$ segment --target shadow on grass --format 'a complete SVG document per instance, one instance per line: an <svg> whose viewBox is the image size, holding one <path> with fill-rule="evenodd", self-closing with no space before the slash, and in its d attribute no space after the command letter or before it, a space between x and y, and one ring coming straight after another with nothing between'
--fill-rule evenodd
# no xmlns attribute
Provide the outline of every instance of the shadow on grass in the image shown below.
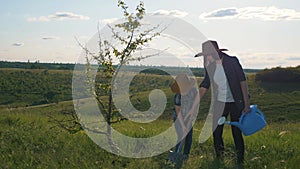
<svg viewBox="0 0 300 169"><path fill-rule="evenodd" d="M268 92L272 93L276 93L293 92L300 91L300 83L279 83L263 82L258 82L258 85Z"/></svg>

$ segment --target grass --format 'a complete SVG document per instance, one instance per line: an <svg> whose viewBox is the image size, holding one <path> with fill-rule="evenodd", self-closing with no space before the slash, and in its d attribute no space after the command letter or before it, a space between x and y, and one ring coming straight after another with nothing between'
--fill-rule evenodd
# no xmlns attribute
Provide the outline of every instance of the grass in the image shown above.
<svg viewBox="0 0 300 169"><path fill-rule="evenodd" d="M58 127L54 127L55 123L49 122L49 118L46 115L50 113L57 116L61 116L58 112L62 110L72 110L72 103L66 103L57 104L44 107L28 108L19 108L11 110L5 109L1 109L0 116L0 137L1 143L0 162L1 168L134 168L172 168L172 166L166 163L167 152L151 158L133 159L117 156L107 152L94 143L83 131L76 134L71 134ZM245 137L246 152L245 156L246 160L245 168L292 168L297 168L300 158L299 141L300 143L300 124L291 122L287 123L271 122L264 129L254 135ZM203 144L198 144L198 138L203 121L200 120L195 123L193 142L191 154L189 160L183 164L182 168L212 168L218 164L214 159L214 152L212 140L211 138ZM154 128L152 124L140 125L127 121L115 125L115 128L129 135L137 134L142 136L143 134L152 135L164 130L170 125L170 121L166 120L158 120ZM226 155L224 161L220 164L225 168L230 168L234 167L234 145L229 126L226 126L224 132L224 140L226 147ZM126 130L136 128L141 126L146 130Z"/></svg>
<svg viewBox="0 0 300 169"><path fill-rule="evenodd" d="M130 169L151 168L155 169L160 168L175 168L166 162L168 152L149 158L134 159L118 156L107 152L96 144L82 131L75 134L72 134L61 128L48 117L51 115L59 119L67 117L61 112L74 110L71 100L57 103L38 106L16 107L1 105L0 110L0 168L108 168L126 168ZM299 116L300 108L300 92L299 85L295 84L281 84L257 83L254 81L255 75L248 75L249 89L251 96L251 104L257 104L261 110L265 113L268 124L264 129L253 135L245 137L245 144L246 148L245 157L246 161L245 168L263 169L264 168L277 169L282 169L286 168L290 169L299 168L300 154L299 141L300 143L300 120ZM225 149L226 155L223 162L217 162L214 158L213 142L211 138L202 144L197 141L210 103L209 94L205 99L201 101L199 115L194 127L193 142L190 159L184 163L181 168L200 169L222 168L227 169L234 168L234 145L231 133L230 126L225 126L224 135ZM172 123L173 94L169 91L168 86L171 82L169 76L165 78L155 75L167 97L168 101L165 112L155 122L144 124L125 121L113 125L113 128L122 133L129 136L140 137L151 137L167 129ZM146 90L142 92L137 87L133 87L129 90L135 95L130 99L132 103L138 110L143 111L150 107L148 99L149 91ZM142 82L145 86L147 80L150 83L154 76L150 76L141 81L144 77L138 76L134 82L136 86L142 86L137 82ZM150 91L158 86L150 86ZM153 84L158 84L156 80ZM161 81L169 80L165 82Z"/></svg>

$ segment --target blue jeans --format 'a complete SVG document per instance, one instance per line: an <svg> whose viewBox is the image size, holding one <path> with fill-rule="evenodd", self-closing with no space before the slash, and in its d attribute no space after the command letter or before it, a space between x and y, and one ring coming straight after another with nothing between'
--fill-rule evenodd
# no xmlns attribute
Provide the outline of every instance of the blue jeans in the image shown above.
<svg viewBox="0 0 300 169"><path fill-rule="evenodd" d="M185 144L181 145L184 151L183 154L188 155L189 155L191 149L192 143L193 127L191 127L188 133L184 139L180 142L179 142L178 141L180 141L180 140L183 136L182 128L179 126L175 125L175 128L177 133L178 139L177 142L179 143L176 144L175 150L177 153L181 142L184 142L184 143ZM174 123L177 118L175 117L174 118L173 117Z"/></svg>

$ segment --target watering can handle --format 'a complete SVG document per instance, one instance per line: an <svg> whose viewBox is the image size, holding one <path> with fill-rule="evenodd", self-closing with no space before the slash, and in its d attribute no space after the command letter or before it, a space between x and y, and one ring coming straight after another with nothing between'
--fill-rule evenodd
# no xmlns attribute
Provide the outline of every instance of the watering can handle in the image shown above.
<svg viewBox="0 0 300 169"><path fill-rule="evenodd" d="M265 116L263 112L261 110L257 109L257 112L261 115L264 120L265 120Z"/></svg>
<svg viewBox="0 0 300 169"><path fill-rule="evenodd" d="M243 111L239 121L242 122L244 118L247 114L244 112ZM251 106L251 111L248 113L250 113L254 110L252 109L257 109L257 105L251 105L250 108Z"/></svg>
<svg viewBox="0 0 300 169"><path fill-rule="evenodd" d="M242 122L243 120L246 115L245 111L244 113L243 111L239 121Z"/></svg>

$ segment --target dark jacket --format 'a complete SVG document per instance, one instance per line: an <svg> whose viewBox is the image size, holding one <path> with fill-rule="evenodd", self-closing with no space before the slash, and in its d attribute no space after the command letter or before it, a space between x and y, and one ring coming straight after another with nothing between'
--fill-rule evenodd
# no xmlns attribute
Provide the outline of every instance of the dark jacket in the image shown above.
<svg viewBox="0 0 300 169"><path fill-rule="evenodd" d="M246 81L246 77L242 68L237 58L233 56L229 56L221 51L220 55L222 55L223 59L222 63L224 70L226 76L236 105L240 112L244 109L244 101L240 83L242 81ZM203 87L209 89L210 85L210 79L213 79L213 77L216 65L215 64L211 64L206 68L205 69L205 73L206 73L203 81L201 82L200 87ZM216 101L217 93L217 86L214 81L212 84L213 90L213 100Z"/></svg>

